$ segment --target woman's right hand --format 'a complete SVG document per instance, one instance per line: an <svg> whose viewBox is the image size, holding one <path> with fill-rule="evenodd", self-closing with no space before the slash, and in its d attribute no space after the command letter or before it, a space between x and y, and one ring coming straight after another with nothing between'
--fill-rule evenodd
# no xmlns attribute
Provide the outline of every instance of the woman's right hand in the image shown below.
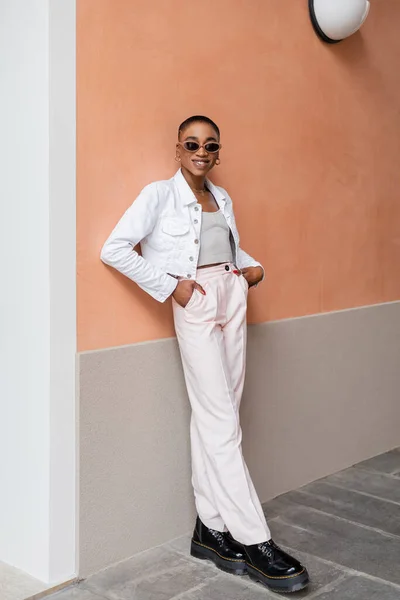
<svg viewBox="0 0 400 600"><path fill-rule="evenodd" d="M191 298L196 289L205 296L207 294L201 285L194 281L186 279L179 280L179 282L172 295L174 299L181 307L185 308Z"/></svg>

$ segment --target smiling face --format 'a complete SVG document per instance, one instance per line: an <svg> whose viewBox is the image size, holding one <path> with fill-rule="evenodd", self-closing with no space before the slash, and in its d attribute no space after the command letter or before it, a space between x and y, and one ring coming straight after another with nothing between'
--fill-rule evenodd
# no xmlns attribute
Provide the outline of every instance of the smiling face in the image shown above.
<svg viewBox="0 0 400 600"><path fill-rule="evenodd" d="M180 158L182 169L187 171L192 175L196 177L205 177L209 171L213 168L219 156L219 152L213 153L207 152L203 146L209 142L219 142L219 137L213 126L207 123L199 121L192 123L182 131L180 131L179 142L176 146L176 155ZM195 152L191 152L185 149L182 144L187 141L197 142L200 146Z"/></svg>

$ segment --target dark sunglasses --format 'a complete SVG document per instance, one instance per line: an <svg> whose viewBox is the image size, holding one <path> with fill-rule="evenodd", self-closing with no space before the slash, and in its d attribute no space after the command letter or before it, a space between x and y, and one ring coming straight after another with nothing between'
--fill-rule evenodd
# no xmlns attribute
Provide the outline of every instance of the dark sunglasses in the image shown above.
<svg viewBox="0 0 400 600"><path fill-rule="evenodd" d="M198 142L189 140L182 142L184 143L179 142L180 146L181 144L185 150L189 152L195 152L202 148L208 153L217 153L221 148L221 144L214 142L208 142L204 144L199 144Z"/></svg>

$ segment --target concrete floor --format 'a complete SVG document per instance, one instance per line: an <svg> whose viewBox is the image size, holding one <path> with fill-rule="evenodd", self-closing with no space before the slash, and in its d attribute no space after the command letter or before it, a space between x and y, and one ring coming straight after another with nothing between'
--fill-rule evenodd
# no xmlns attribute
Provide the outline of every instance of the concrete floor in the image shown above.
<svg viewBox="0 0 400 600"><path fill-rule="evenodd" d="M312 582L307 590L294 594L290 597L324 600L400 600L400 447L347 469L285 494L265 504L265 510L274 540L284 549L298 557L308 568ZM91 577L82 583L49 597L53 600L170 600L258 600L280 597L245 577L235 577L223 573L209 563L192 559L188 553L190 533L167 544L147 551Z"/></svg>
<svg viewBox="0 0 400 600"><path fill-rule="evenodd" d="M0 561L0 600L24 600L47 590L52 587L34 578L22 571Z"/></svg>

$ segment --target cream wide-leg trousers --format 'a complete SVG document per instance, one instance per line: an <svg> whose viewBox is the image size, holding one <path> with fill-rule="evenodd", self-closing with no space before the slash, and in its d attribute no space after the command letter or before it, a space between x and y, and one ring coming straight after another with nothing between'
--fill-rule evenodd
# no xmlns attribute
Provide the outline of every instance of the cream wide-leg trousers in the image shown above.
<svg viewBox="0 0 400 600"><path fill-rule="evenodd" d="M174 322L181 355L188 394L192 409L191 426L192 481L197 511L202 522L208 527L222 532L228 530L238 542L248 545L259 543L270 539L271 535L259 500L243 457L241 445L242 435L239 419L239 410L245 377L246 339L247 330L246 319L248 284L243 276L234 274L234 264L225 264L197 270L196 279L206 292L205 296L195 290L187 306L183 308L173 300Z"/></svg>

